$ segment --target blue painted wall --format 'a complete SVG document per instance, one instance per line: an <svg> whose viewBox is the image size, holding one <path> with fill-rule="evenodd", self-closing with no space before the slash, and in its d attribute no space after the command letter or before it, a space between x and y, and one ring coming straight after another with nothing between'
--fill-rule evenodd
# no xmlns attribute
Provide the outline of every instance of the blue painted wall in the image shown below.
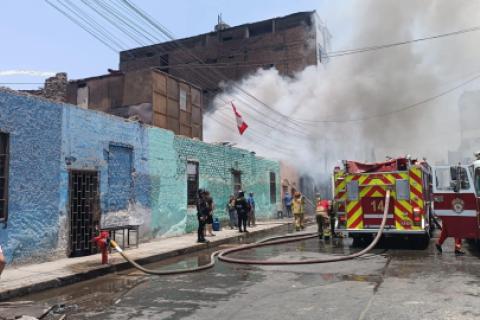
<svg viewBox="0 0 480 320"><path fill-rule="evenodd" d="M187 189L186 172L187 160L199 161L200 186L210 190L217 205L215 215L225 221L226 217L224 207L233 189L231 169L241 170L244 190L255 193L258 218L272 217L280 200L280 187L279 166L277 162L259 158L245 150L209 144L191 139L175 136L169 131L144 125L102 113L0 90L0 131L11 133L9 188L9 215L7 228L0 228L0 242L4 248L8 261L18 263L53 259L67 256L69 231L68 182L69 170L94 170L99 172L99 186L101 217L101 226L141 224L141 240L186 233L196 229L195 208L187 206ZM275 173L277 186L277 203L270 202L269 172Z"/></svg>
<svg viewBox="0 0 480 320"><path fill-rule="evenodd" d="M53 256L63 251L62 236L59 232L61 222L64 217L64 212L60 207L60 186L61 174L60 170L61 150L61 144L62 106L39 99L21 96L0 90L0 131L10 133L9 190L9 205L7 226L0 224L0 242L9 263L13 260L20 262L30 260L45 259L45 255Z"/></svg>

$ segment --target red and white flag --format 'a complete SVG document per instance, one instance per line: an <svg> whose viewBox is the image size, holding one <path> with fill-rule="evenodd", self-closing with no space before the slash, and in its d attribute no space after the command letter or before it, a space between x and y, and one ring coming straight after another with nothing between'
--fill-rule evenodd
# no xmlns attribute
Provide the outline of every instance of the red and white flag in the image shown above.
<svg viewBox="0 0 480 320"><path fill-rule="evenodd" d="M242 117L238 112L232 101L231 104L235 115L238 129L240 134L243 135L244 131L248 128L248 125L243 121Z"/></svg>

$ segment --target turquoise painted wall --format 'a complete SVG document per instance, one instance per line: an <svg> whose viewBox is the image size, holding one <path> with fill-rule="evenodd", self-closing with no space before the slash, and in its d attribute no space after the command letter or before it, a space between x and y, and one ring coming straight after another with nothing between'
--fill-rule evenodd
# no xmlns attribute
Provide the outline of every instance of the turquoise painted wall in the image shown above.
<svg viewBox="0 0 480 320"><path fill-rule="evenodd" d="M280 167L278 162L268 160L260 158L246 150L201 142L183 137L176 136L174 140L174 146L178 155L178 167L185 172L187 161L199 161L199 180L200 187L209 190L216 205L215 216L224 221L229 220L225 208L229 197L233 192L233 182L232 169L241 171L242 188L246 193L253 192L256 203L256 219L274 218L280 199ZM190 207L187 211L187 233L196 228L196 218L194 209ZM276 202L271 204L270 191L270 172L275 173L276 187ZM182 173L185 180L184 186L186 186L186 173ZM182 194L187 193L185 189Z"/></svg>

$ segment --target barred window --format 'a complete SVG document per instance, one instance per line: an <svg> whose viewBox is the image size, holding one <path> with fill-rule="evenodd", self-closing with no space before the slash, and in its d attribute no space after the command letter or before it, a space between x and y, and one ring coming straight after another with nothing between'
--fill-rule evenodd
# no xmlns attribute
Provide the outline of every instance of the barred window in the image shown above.
<svg viewBox="0 0 480 320"><path fill-rule="evenodd" d="M9 152L9 135L5 133L0 133L0 221L6 221L8 214L8 174Z"/></svg>
<svg viewBox="0 0 480 320"><path fill-rule="evenodd" d="M198 162L191 161L187 161L187 187L188 205L195 205L196 203L197 196L199 185L199 169L198 171L199 166Z"/></svg>

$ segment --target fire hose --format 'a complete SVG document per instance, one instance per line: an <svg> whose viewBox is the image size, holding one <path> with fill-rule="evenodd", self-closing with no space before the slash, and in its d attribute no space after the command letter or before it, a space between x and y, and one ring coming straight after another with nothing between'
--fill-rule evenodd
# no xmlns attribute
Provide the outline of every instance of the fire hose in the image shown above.
<svg viewBox="0 0 480 320"><path fill-rule="evenodd" d="M338 262L354 259L366 254L374 248L382 236L386 222L388 214L390 202L390 190L386 190L384 210L381 225L373 241L364 249L358 252L344 256L338 256L327 258L298 260L294 261L284 260L254 260L228 257L228 255L238 252L266 246L281 244L305 240L312 238L318 237L318 233L304 233L292 235L275 236L264 239L251 244L248 244L233 248L218 250L211 254L209 263L204 265L190 268L173 270L152 270L143 267L127 256L121 248L113 241L110 242L112 247L118 251L122 256L126 260L136 268L145 273L155 275L169 275L189 273L208 269L214 266L216 256L221 261L238 264L265 265L288 265L311 264Z"/></svg>

